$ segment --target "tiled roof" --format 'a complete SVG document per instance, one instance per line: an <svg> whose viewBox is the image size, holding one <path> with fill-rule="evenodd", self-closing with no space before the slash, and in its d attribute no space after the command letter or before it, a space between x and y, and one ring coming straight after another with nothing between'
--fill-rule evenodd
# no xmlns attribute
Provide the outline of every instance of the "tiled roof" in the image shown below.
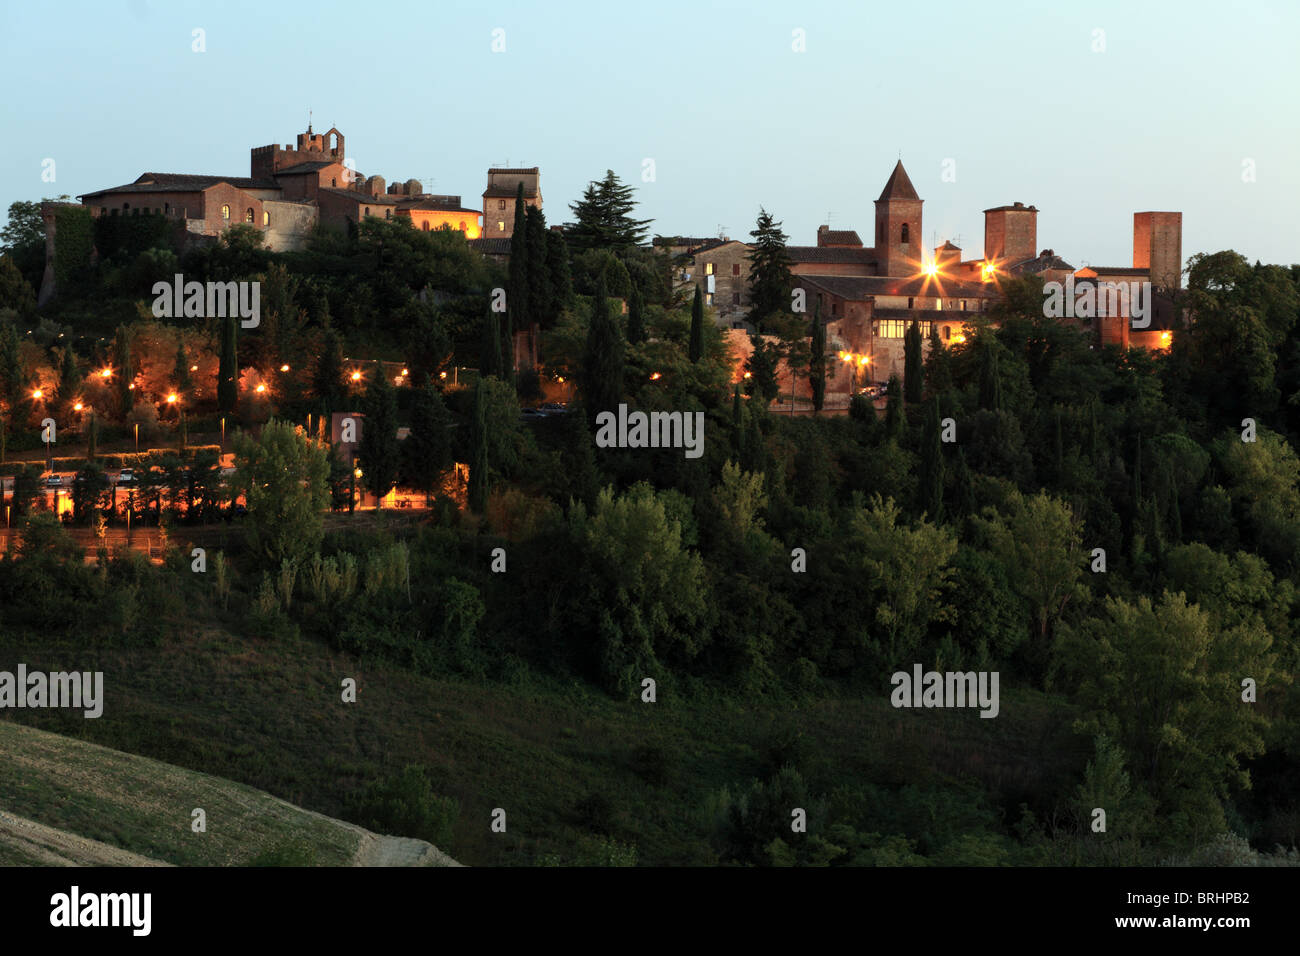
<svg viewBox="0 0 1300 956"><path fill-rule="evenodd" d="M519 168L512 168L492 167L488 169L489 176L495 174L518 175L526 175L528 174L535 175L539 173L539 167Z"/></svg>
<svg viewBox="0 0 1300 956"><path fill-rule="evenodd" d="M460 196L441 196L427 195L426 196L399 198L398 204L401 210L459 212L475 216L481 215L481 210L463 207Z"/></svg>
<svg viewBox="0 0 1300 956"><path fill-rule="evenodd" d="M807 246L787 246L786 255L795 263L858 264L870 264L876 261L874 249L863 248Z"/></svg>
<svg viewBox="0 0 1300 956"><path fill-rule="evenodd" d="M920 200L907 174L899 160L884 187L878 201L889 200Z"/></svg>
<svg viewBox="0 0 1300 956"><path fill-rule="evenodd" d="M694 245L688 248L686 254L692 256L703 254L738 241L739 240L735 240L716 238L700 240L699 245Z"/></svg>
<svg viewBox="0 0 1300 956"><path fill-rule="evenodd" d="M200 192L223 182L239 189L265 189L280 190L280 185L272 180L261 180L249 178L178 174L145 173L132 183L82 194L78 198L91 198L114 193L191 192Z"/></svg>
<svg viewBox="0 0 1300 956"><path fill-rule="evenodd" d="M824 246L849 246L862 247L862 242L860 236L855 230L827 230L819 230L818 239L818 244Z"/></svg>
<svg viewBox="0 0 1300 956"><path fill-rule="evenodd" d="M860 301L872 296L926 296L948 298L976 298L990 296L990 290L978 284L920 276L901 278L877 276L866 277L844 276L820 276L798 275L793 278L796 284L812 286L837 297L852 301Z"/></svg>
<svg viewBox="0 0 1300 956"><path fill-rule="evenodd" d="M1144 268L1120 267L1087 266L1097 275L1148 275L1151 270Z"/></svg>
<svg viewBox="0 0 1300 956"><path fill-rule="evenodd" d="M274 176L289 175L297 175L315 172L332 165L336 165L336 161L308 161L295 164L291 166L278 169L273 172Z"/></svg>
<svg viewBox="0 0 1300 956"><path fill-rule="evenodd" d="M364 205L374 205L397 206L399 201L398 197L383 195L376 196L365 192L329 187L321 187L320 191L343 197Z"/></svg>
<svg viewBox="0 0 1300 956"><path fill-rule="evenodd" d="M506 237L485 237L469 240L469 245L476 250L485 255L506 255L510 254L511 239Z"/></svg>
<svg viewBox="0 0 1300 956"><path fill-rule="evenodd" d="M1020 261L1008 267L1006 271L1014 276L1037 274L1051 270L1058 270L1070 272L1074 272L1074 267L1064 260L1053 254L1044 254L1037 257Z"/></svg>
<svg viewBox="0 0 1300 956"><path fill-rule="evenodd" d="M1021 203L999 206L984 210L985 213L989 212L1006 211L1016 211L1037 212L1036 208L1032 205L1026 206Z"/></svg>
<svg viewBox="0 0 1300 956"><path fill-rule="evenodd" d="M715 240L711 237L655 236L652 241L652 246L666 247L664 246L694 248Z"/></svg>
<svg viewBox="0 0 1300 956"><path fill-rule="evenodd" d="M952 243L951 240L946 240L940 250L951 251L961 251L960 248Z"/></svg>

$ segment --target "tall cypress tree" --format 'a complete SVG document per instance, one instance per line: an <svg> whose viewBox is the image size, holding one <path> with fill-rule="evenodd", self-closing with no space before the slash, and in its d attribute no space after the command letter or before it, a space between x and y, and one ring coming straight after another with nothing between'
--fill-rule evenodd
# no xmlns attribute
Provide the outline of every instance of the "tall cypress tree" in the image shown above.
<svg viewBox="0 0 1300 956"><path fill-rule="evenodd" d="M612 315L608 305L604 280L603 275L597 279L596 293L593 299L592 314L582 362L581 384L590 423L594 428L596 415L602 411L616 411L623 394L624 356L624 341L618 322Z"/></svg>
<svg viewBox="0 0 1300 956"><path fill-rule="evenodd" d="M452 453L450 441L450 416L440 393L426 376L412 394L410 423L411 431L405 441L401 442L403 484L425 493L427 503L432 490L438 487L442 475L452 464Z"/></svg>
<svg viewBox="0 0 1300 956"><path fill-rule="evenodd" d="M629 301L628 334L628 344L639 344L647 340L644 313L644 299L639 287L634 283Z"/></svg>
<svg viewBox="0 0 1300 956"><path fill-rule="evenodd" d="M236 316L226 316L222 322L220 355L217 388L218 407L221 412L228 413L234 412L237 403L238 371L236 352L237 345Z"/></svg>
<svg viewBox="0 0 1300 956"><path fill-rule="evenodd" d="M885 422L885 432L887 440L901 440L904 432L903 398L902 387L897 375L891 375L887 387L887 400Z"/></svg>
<svg viewBox="0 0 1300 956"><path fill-rule="evenodd" d="M527 327L530 301L529 291L529 248L527 222L527 206L525 201L523 183L518 184L508 266L507 313L515 322L515 326L522 329Z"/></svg>
<svg viewBox="0 0 1300 956"><path fill-rule="evenodd" d="M692 309L692 317L689 342L689 358L692 363L698 363L703 356L704 346L704 320L702 288L696 284Z"/></svg>
<svg viewBox="0 0 1300 956"><path fill-rule="evenodd" d="M479 368L481 376L501 376L502 367L501 340L500 326L497 312L489 305L484 322L484 328L480 352L480 364Z"/></svg>
<svg viewBox="0 0 1300 956"><path fill-rule="evenodd" d="M941 431L938 395L932 397L928 406L923 428L919 482L918 488L919 508L934 523L940 522L943 502L944 466L942 455Z"/></svg>
<svg viewBox="0 0 1300 956"><path fill-rule="evenodd" d="M363 480L368 490L379 500L395 486L398 476L400 449L396 434L398 426L398 411L394 386L388 379L380 362L376 361L374 372L367 383L363 406L365 417L358 453L363 466Z"/></svg>
<svg viewBox="0 0 1300 956"><path fill-rule="evenodd" d="M330 414L341 410L346 391L346 387L344 383L341 347L337 333L331 328L326 317L326 324L313 379L313 390L320 404L324 421L328 422Z"/></svg>
<svg viewBox="0 0 1300 956"><path fill-rule="evenodd" d="M558 319L559 313L572 307L573 291L569 255L566 241L561 231L546 230L546 264L551 287L551 298L553 305L553 314L544 320L543 328L551 328Z"/></svg>
<svg viewBox="0 0 1300 956"><path fill-rule="evenodd" d="M473 426L471 432L472 459L467 493L469 509L479 515L485 513L488 495L488 439L486 409L486 385L481 379L476 386Z"/></svg>
<svg viewBox="0 0 1300 956"><path fill-rule="evenodd" d="M904 395L908 404L918 404L923 398L924 379L922 352L922 338L918 323L914 318L905 335Z"/></svg>
<svg viewBox="0 0 1300 956"><path fill-rule="evenodd" d="M130 387L134 377L134 371L131 360L130 345L130 335L126 326L120 325L116 331L113 344L114 359L113 364L119 408L123 418L132 410L134 403L134 390Z"/></svg>
<svg viewBox="0 0 1300 956"><path fill-rule="evenodd" d="M186 395L191 391L192 383L188 358L183 344L178 335L178 344L173 373L173 381L179 393Z"/></svg>
<svg viewBox="0 0 1300 956"><path fill-rule="evenodd" d="M69 345L63 349L60 365L60 375L57 390L57 403L61 413L65 414L70 410L74 400L81 386L82 379L72 347Z"/></svg>
<svg viewBox="0 0 1300 956"><path fill-rule="evenodd" d="M930 349L925 361L925 369L926 381L930 391L936 394L945 395L952 387L951 356L940 338L937 325L932 325L929 339Z"/></svg>
<svg viewBox="0 0 1300 956"><path fill-rule="evenodd" d="M996 410L1001 409L1001 386L997 355L993 343L986 341L981 343L982 347L979 383L979 405L981 409Z"/></svg>
<svg viewBox="0 0 1300 956"><path fill-rule="evenodd" d="M820 302L815 308L812 324L809 370L809 380L812 393L814 412L819 413L824 406L827 360L826 349L826 329L820 318Z"/></svg>
<svg viewBox="0 0 1300 956"><path fill-rule="evenodd" d="M541 326L554 324L553 288L547 267L547 228L544 214L540 208L528 207L526 211L527 253L528 258L527 283L529 296L527 316L529 324Z"/></svg>

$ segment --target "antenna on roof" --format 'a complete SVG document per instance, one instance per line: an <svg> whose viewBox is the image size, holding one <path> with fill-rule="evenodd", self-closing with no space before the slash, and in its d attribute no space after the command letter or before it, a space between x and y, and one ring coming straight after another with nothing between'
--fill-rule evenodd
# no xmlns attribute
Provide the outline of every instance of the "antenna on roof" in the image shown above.
<svg viewBox="0 0 1300 956"><path fill-rule="evenodd" d="M725 225L721 224L718 224L718 239L725 239Z"/></svg>
<svg viewBox="0 0 1300 956"><path fill-rule="evenodd" d="M311 134L312 124L312 112L309 107L309 118L308 133Z"/></svg>
<svg viewBox="0 0 1300 956"><path fill-rule="evenodd" d="M828 226L832 223L832 219L833 215L832 211L828 211L826 215L826 222Z"/></svg>

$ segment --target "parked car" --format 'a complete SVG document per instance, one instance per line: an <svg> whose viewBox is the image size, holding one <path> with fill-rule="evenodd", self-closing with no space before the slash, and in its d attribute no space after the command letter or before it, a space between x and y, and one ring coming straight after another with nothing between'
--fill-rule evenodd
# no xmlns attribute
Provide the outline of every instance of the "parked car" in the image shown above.
<svg viewBox="0 0 1300 956"><path fill-rule="evenodd" d="M567 412L566 406L562 403L551 402L545 403L539 406L539 411L549 415L559 414L563 414Z"/></svg>
<svg viewBox="0 0 1300 956"><path fill-rule="evenodd" d="M46 487L51 487L55 488L62 487L63 483L63 476L56 474L51 474L45 478L44 483Z"/></svg>
<svg viewBox="0 0 1300 956"><path fill-rule="evenodd" d="M120 470L117 481L118 485L125 484L131 484L135 482L133 471L133 469L125 468Z"/></svg>
<svg viewBox="0 0 1300 956"><path fill-rule="evenodd" d="M547 417L547 413L537 408L522 408L520 415L521 421L528 422L543 419Z"/></svg>

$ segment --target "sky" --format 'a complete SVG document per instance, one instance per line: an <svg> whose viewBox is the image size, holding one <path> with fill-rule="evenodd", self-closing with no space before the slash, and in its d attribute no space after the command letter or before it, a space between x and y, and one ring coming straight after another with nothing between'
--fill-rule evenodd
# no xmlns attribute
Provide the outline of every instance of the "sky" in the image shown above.
<svg viewBox="0 0 1300 956"><path fill-rule="evenodd" d="M1300 55L1300 3L1087 3L692 2L620 3L318 2L110 0L35 3L0 0L0 209L14 201L80 193L130 182L146 171L248 176L250 147L292 143L311 118L316 133L337 126L359 171L393 180L420 179L428 192L458 195L477 209L490 165L540 166L544 209L551 224L570 221L569 204L609 168L634 189L655 234L746 238L763 206L781 221L792 245L814 244L819 223L873 237L873 202L900 156L922 200L924 245L955 241L970 259L983 254L983 209L1019 201L1038 207L1038 243L1077 265L1131 265L1134 211L1182 210L1184 256L1233 248L1254 262L1300 263Z"/></svg>

